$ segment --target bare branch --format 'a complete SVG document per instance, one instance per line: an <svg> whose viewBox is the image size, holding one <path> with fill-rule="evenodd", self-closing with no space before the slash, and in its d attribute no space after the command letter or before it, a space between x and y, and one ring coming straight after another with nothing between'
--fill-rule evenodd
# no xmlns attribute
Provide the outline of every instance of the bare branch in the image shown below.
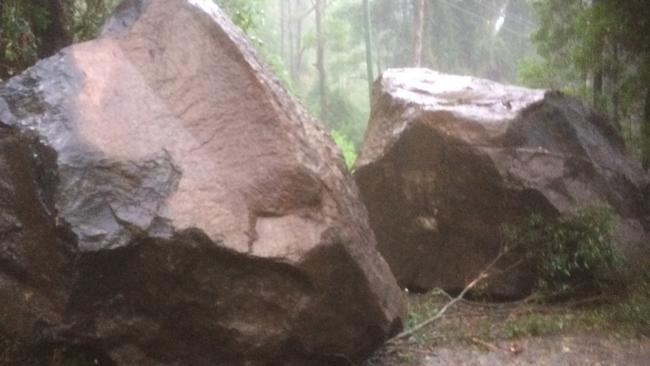
<svg viewBox="0 0 650 366"><path fill-rule="evenodd" d="M427 326L437 321L454 305L463 299L463 298L469 291L475 287L482 281L490 276L493 268L510 250L506 251L502 251L486 266L484 270L461 291L461 293L450 301L433 316L421 322L410 329L401 332L386 342L392 344L399 342L401 340L408 338Z"/></svg>

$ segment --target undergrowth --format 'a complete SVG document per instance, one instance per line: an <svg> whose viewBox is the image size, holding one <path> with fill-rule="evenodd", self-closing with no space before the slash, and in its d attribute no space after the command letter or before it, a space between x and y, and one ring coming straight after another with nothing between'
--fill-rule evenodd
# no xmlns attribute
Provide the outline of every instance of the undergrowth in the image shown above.
<svg viewBox="0 0 650 366"><path fill-rule="evenodd" d="M410 340L420 344L450 340L471 339L476 336L482 339L513 339L532 336L541 336L578 330L597 330L609 333L613 331L630 336L650 336L650 265L642 266L643 271L623 277L618 267L623 263L621 258L614 250L611 235L616 223L612 209L605 205L598 204L584 207L551 221L534 213L517 224L502 227L505 248L524 248L526 262L534 266L538 279L535 292L524 301L502 304L477 303L464 300L438 323L413 335ZM452 298L439 289L425 295L410 295L407 329L412 329L443 307Z"/></svg>
<svg viewBox="0 0 650 366"><path fill-rule="evenodd" d="M575 212L563 215L556 220L548 220L535 212L518 223L501 226L502 238L506 247L521 247L525 250L527 262L534 266L538 278L536 290L540 296L548 300L561 300L607 292L620 258L615 251L611 235L616 225L614 213L609 206L602 204L596 204L579 208Z"/></svg>

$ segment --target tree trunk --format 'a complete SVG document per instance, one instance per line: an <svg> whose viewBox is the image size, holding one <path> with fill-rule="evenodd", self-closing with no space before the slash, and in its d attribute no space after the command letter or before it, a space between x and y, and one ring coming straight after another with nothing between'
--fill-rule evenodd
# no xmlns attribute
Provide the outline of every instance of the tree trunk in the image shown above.
<svg viewBox="0 0 650 366"><path fill-rule="evenodd" d="M286 61L285 45L286 33L285 27L286 23L286 0L278 0L279 10L280 35L280 58L284 61Z"/></svg>
<svg viewBox="0 0 650 366"><path fill-rule="evenodd" d="M595 67L593 71L592 89L593 91L593 100L592 102L594 107L599 107L602 103L603 86L604 72L604 62L603 58L604 48L604 42L602 37L598 37L597 43L593 51L594 63ZM592 7L597 5L599 2L599 0L592 0Z"/></svg>
<svg viewBox="0 0 650 366"><path fill-rule="evenodd" d="M287 34L288 48L287 61L289 69L290 76L294 85L296 85L298 77L296 69L296 65L295 60L297 51L295 45L295 33L296 15L295 8L290 0L286 2L287 10L286 8L287 18ZM286 0L279 0L284 2Z"/></svg>
<svg viewBox="0 0 650 366"><path fill-rule="evenodd" d="M295 39L296 44L295 45L295 71L298 82L300 77L302 66L302 58L304 50L303 48L302 41L303 34L302 33L302 23L303 19L299 14L296 22ZM300 9L296 7L298 10Z"/></svg>
<svg viewBox="0 0 650 366"><path fill-rule="evenodd" d="M610 83L611 87L612 103L612 108L611 117L620 133L623 133L623 130L621 122L619 119L620 115L620 89L619 82L620 84L619 47L615 42L612 46L612 59L613 63L611 67L610 77L611 79Z"/></svg>
<svg viewBox="0 0 650 366"><path fill-rule="evenodd" d="M369 0L363 0L364 25L365 37L366 60L367 76L369 88L369 93L371 99L374 79L373 70L372 45L372 37L371 16L370 11Z"/></svg>
<svg viewBox="0 0 650 366"><path fill-rule="evenodd" d="M327 100L326 73L324 63L324 45L325 41L324 37L322 20L325 10L323 4L324 0L316 0L315 5L316 28L317 36L317 56L316 65L318 70L319 86L320 108L320 118L323 123L327 123Z"/></svg>
<svg viewBox="0 0 650 366"><path fill-rule="evenodd" d="M415 0L415 12L414 27L412 47L412 66L416 67L420 67L422 64L422 57L423 37L425 21L425 0Z"/></svg>
<svg viewBox="0 0 650 366"><path fill-rule="evenodd" d="M642 153L642 164L645 169L650 169L650 87L647 87L645 94L645 105L644 118L642 122L641 129Z"/></svg>
<svg viewBox="0 0 650 366"><path fill-rule="evenodd" d="M6 78L11 76L11 71L12 67L9 65L8 60L5 59L4 54L4 50L6 46L7 39L4 37L0 37L0 83ZM4 18L4 15L6 7L5 0L0 0L0 19Z"/></svg>
<svg viewBox="0 0 650 366"><path fill-rule="evenodd" d="M35 38L39 39L39 44L37 52L41 59L52 55L72 43L73 39L72 35L67 24L69 21L70 16L66 8L63 0L35 0L33 4L47 11L49 21L45 27L33 26ZM38 20L34 19L32 24L37 24Z"/></svg>
<svg viewBox="0 0 650 366"><path fill-rule="evenodd" d="M593 73L593 79L592 83L593 93L593 98L592 102L594 107L600 107L602 103L603 85L604 72L603 71L603 66L599 60ZM602 55L598 55L599 59L602 58Z"/></svg>

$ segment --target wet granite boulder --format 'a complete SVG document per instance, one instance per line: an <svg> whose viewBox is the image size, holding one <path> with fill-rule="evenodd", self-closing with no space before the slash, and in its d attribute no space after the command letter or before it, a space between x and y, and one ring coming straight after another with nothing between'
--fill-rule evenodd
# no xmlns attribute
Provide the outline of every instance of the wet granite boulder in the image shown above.
<svg viewBox="0 0 650 366"><path fill-rule="evenodd" d="M241 34L211 0L127 0L119 7L96 40L72 46L0 85L0 289L5 317L0 318L0 330L44 352L82 350L104 365L207 365L328 364L365 357L402 326L403 298L390 269L379 253L354 182L332 140L274 80Z"/></svg>
<svg viewBox="0 0 650 366"><path fill-rule="evenodd" d="M496 257L502 247L500 227L535 213L551 219L585 205L604 202L614 209L619 221L614 240L628 258L647 258L650 247L650 200L648 196L648 179L638 162L627 155L621 138L606 121L577 100L559 93L503 85L475 78L442 74L423 69L396 69L386 71L375 85L370 122L354 175L369 212L371 226L375 232L380 250L388 262L401 285L416 290L426 290L436 287L459 291ZM486 293L494 297L517 298L528 293L535 281L534 273L523 265L491 278ZM522 258L515 255L501 262L500 268L507 268Z"/></svg>

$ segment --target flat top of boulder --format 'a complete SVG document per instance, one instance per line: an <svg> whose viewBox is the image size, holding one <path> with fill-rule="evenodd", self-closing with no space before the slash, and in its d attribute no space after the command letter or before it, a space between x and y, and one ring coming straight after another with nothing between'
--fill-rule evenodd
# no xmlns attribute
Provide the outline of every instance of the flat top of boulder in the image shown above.
<svg viewBox="0 0 650 366"><path fill-rule="evenodd" d="M394 98L399 98L407 102L417 103L421 107L426 109L445 110L451 111L458 115L487 122L513 118L524 108L544 97L544 90L501 84L490 80L467 76L445 74L424 68L406 68L404 69L389 69L383 74L380 82L384 90L392 94Z"/></svg>
<svg viewBox="0 0 650 366"><path fill-rule="evenodd" d="M384 137L389 136L397 137L422 110L439 112L442 118L447 113L453 114L453 120L463 120L468 123L467 131L476 133L478 129L484 133L501 134L507 126L503 122L513 119L525 108L543 99L546 91L502 84L492 81L469 76L450 75L423 68L387 69L376 83L373 93L373 113L361 154L357 162L358 167L376 159L378 154L386 150L386 145L395 141ZM377 108L376 103L387 103L400 105L393 110L400 115L390 115L391 107L384 104L381 108ZM376 112L387 114L385 118L377 118ZM385 99L381 95L390 95L390 100ZM375 139L379 135L382 139ZM454 130L459 130L455 125Z"/></svg>

